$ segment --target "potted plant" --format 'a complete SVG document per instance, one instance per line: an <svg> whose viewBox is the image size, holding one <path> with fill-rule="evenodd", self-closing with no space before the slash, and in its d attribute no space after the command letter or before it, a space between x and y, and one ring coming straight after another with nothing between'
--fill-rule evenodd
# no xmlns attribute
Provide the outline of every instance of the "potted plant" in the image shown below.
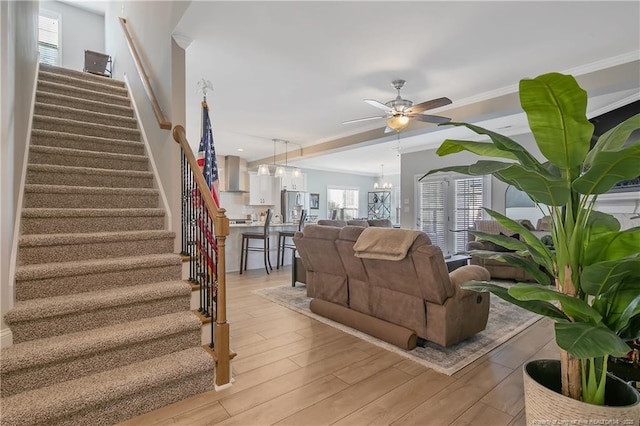
<svg viewBox="0 0 640 426"><path fill-rule="evenodd" d="M554 73L520 81L519 96L537 146L547 161L541 162L522 146L510 138L467 123L445 123L467 128L488 138L488 142L445 140L436 152L441 156L466 151L493 159L482 159L471 165L447 167L429 171L424 177L437 172L450 171L476 176L488 174L527 193L548 216L553 247L543 244L534 234L516 222L495 211L487 210L488 214L508 229L519 234L521 239L472 231L476 237L496 243L515 251L490 256L524 269L536 279L538 283L519 283L509 288L485 282L468 282L463 287L479 291L488 291L512 303L554 320L556 342L560 349L560 378L551 379L561 385L561 394L576 401L562 401L559 406L568 407L575 403L604 406L616 399L622 404L628 404L631 411L615 414L640 416L640 404L634 390L623 382L630 392L629 397L606 395L616 378L607 378L607 357L624 356L632 349L625 343L640 336L640 226L620 232L620 225L614 217L593 209L597 196L608 191L617 183L640 176L640 141L628 141L632 132L640 127L640 113L605 133L591 148L593 126L586 117L587 95L572 76ZM540 420L549 420L551 407L545 405L540 412L545 414ZM536 421L530 413L527 400L527 417L530 424ZM567 418L576 420L575 411ZM525 384L528 376L525 366Z"/></svg>

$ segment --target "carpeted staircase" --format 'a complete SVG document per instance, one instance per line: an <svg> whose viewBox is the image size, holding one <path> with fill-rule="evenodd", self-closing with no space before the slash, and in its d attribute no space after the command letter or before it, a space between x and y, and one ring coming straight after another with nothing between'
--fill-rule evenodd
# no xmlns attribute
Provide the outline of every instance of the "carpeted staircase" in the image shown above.
<svg viewBox="0 0 640 426"><path fill-rule="evenodd" d="M15 288L15 306L4 316L13 333L14 345L2 350L0 369L0 422L4 425L90 425L112 424L213 388L214 360L201 346L201 322L190 310L191 287L181 280L181 258L173 252L175 234L165 230L164 210L158 208L159 197L126 89L122 82L75 71L41 65L26 178Z"/></svg>

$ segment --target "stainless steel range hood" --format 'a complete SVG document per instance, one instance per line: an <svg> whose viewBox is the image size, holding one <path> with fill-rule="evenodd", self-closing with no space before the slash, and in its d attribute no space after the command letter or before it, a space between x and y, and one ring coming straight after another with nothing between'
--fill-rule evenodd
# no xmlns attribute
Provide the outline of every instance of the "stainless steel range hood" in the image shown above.
<svg viewBox="0 0 640 426"><path fill-rule="evenodd" d="M224 166L222 180L222 186L221 191L226 192L242 193L247 192L242 185L243 183L241 167L241 160L239 156L233 156L229 155L224 157Z"/></svg>

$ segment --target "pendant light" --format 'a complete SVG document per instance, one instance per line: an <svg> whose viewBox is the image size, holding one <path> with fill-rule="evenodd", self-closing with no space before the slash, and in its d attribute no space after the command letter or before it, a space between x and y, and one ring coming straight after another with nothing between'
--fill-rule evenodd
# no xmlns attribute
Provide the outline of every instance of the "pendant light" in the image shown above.
<svg viewBox="0 0 640 426"><path fill-rule="evenodd" d="M380 189L385 190L389 190L392 188L392 184L388 182L385 181L384 176L384 164L381 164L381 174L380 183L376 182L375 182L373 186L376 190Z"/></svg>
<svg viewBox="0 0 640 426"><path fill-rule="evenodd" d="M258 167L257 175L260 176L270 176L270 172L268 164L260 164ZM274 143L274 163L275 161L275 141Z"/></svg>
<svg viewBox="0 0 640 426"><path fill-rule="evenodd" d="M277 142L284 142L285 144L285 165L284 167L280 166L277 166L275 170L275 174L273 174L277 177L285 177L286 173L287 162L286 145L289 142L284 141L280 141L276 139L273 139L274 145L274 165L275 163L275 146Z"/></svg>

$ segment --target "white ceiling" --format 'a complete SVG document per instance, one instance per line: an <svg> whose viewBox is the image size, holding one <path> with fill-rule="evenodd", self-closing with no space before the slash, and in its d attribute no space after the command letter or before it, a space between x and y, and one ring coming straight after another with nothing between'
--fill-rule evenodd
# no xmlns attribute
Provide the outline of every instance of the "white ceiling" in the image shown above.
<svg viewBox="0 0 640 426"><path fill-rule="evenodd" d="M342 121L378 115L380 111L363 102L366 97L385 102L396 97L390 82L400 77L408 82L400 94L416 103L443 96L449 97L454 104L428 112L478 122L498 131L517 133L526 124L517 103L517 81L551 71L569 72L578 76L590 95L590 111L610 109L613 104L638 99L640 88L640 2L519 2L448 2L414 1L340 2L336 1L234 2L192 2L174 33L192 40L187 50L187 136L194 146L199 140L202 95L197 91L197 82L203 78L211 81L214 89L208 96L217 155L239 155L251 162L272 160L275 138L289 141L289 165L375 175L384 163L385 175L399 173L398 146L403 153L437 146L446 136L445 128L417 122L398 135L384 135L384 119L343 126ZM339 140L328 145L345 145L339 150L326 151L318 144ZM286 145L277 143L277 154L283 154Z"/></svg>

